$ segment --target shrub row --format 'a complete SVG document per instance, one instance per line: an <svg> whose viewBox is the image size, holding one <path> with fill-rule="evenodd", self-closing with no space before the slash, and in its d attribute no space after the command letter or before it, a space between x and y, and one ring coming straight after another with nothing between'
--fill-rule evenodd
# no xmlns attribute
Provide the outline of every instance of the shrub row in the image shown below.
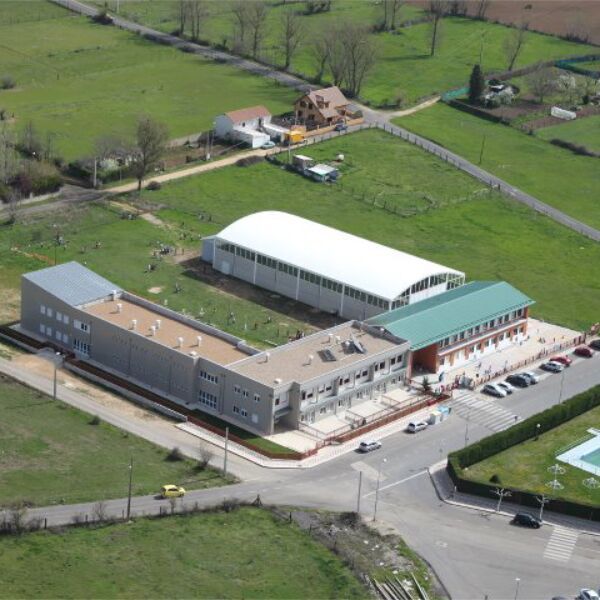
<svg viewBox="0 0 600 600"><path fill-rule="evenodd" d="M571 151L576 154L585 156L596 157L600 158L600 153L595 152L582 145L577 144L564 140L558 138L554 138L551 140L551 144L567 149Z"/></svg>
<svg viewBox="0 0 600 600"><path fill-rule="evenodd" d="M455 99L450 99L445 101L451 106L462 111L487 120L496 123L509 124L509 122L506 118L496 115L491 114L487 111L477 107Z"/></svg>

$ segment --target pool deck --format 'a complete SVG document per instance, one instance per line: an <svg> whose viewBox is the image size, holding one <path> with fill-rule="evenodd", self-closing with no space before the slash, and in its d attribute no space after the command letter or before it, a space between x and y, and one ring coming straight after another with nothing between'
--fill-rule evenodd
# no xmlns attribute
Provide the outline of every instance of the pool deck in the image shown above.
<svg viewBox="0 0 600 600"><path fill-rule="evenodd" d="M598 476L600 476L600 466L597 466L592 463L585 460L585 457L595 452L600 452L600 430L593 428L586 430L594 436L590 439L576 446L557 456L557 460Z"/></svg>

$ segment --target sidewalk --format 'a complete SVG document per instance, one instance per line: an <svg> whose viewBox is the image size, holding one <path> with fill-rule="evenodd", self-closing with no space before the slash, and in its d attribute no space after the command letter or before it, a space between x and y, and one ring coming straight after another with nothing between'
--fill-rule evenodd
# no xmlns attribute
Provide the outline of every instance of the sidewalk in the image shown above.
<svg viewBox="0 0 600 600"><path fill-rule="evenodd" d="M472 495L456 491L453 483L446 470L447 461L444 460L429 467L428 471L433 485L440 500L448 504L474 510L492 513L512 518L516 512L524 511L537 514L537 509L516 504L509 501L503 501L502 510L496 511L497 501L492 498L488 499L480 496ZM594 522L545 510L543 522L549 525L567 527L589 535L600 537L600 522Z"/></svg>

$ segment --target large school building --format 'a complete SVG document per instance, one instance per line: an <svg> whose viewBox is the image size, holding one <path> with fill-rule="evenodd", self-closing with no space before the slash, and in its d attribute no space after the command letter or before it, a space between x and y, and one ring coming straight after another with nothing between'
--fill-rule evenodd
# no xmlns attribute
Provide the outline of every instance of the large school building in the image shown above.
<svg viewBox="0 0 600 600"><path fill-rule="evenodd" d="M237 220L216 235L203 239L202 258L219 271L344 318L363 320L375 315L418 302L462 285L466 279L464 273L300 217L278 211L267 211L252 214Z"/></svg>

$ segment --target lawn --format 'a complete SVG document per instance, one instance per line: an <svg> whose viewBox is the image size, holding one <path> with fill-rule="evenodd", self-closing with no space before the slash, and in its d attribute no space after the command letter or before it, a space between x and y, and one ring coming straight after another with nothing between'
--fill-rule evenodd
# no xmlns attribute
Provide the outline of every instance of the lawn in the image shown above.
<svg viewBox="0 0 600 600"><path fill-rule="evenodd" d="M254 76L237 69L161 46L115 28L96 25L82 17L48 15L46 19L11 24L9 19L12 13L0 4L0 35L3 50L0 54L0 75L10 75L15 79L17 88L0 92L0 105L15 117L18 130L30 119L42 133L43 139L49 133L54 136L54 145L59 154L68 160L92 153L95 139L104 133L129 137L133 135L136 119L141 114L147 114L168 125L171 137L176 138L211 128L215 116L225 111L262 103L275 113L290 110L295 93L266 79ZM16 17L23 13L16 11Z"/></svg>
<svg viewBox="0 0 600 600"><path fill-rule="evenodd" d="M167 221L192 223L195 230L206 235L214 233L241 216L261 210L284 210L465 271L470 279L505 279L536 299L533 315L578 329L586 328L598 319L600 312L600 246L517 203L512 202L486 190L479 183L434 157L379 130L372 130L346 136L304 149L302 153L331 162L340 151L345 155L341 180L336 185L321 185L266 163L244 168L233 166L165 185L161 191L145 194L146 199L168 209L156 213ZM211 215L211 223L196 220L199 213ZM549 277L549 256L552 265Z"/></svg>
<svg viewBox="0 0 600 600"><path fill-rule="evenodd" d="M63 18L72 14L67 10L57 5L46 0L27 0L27 3L22 0L3 0L0 3L0 26L5 25L12 25L21 23L39 21L57 18Z"/></svg>
<svg viewBox="0 0 600 600"><path fill-rule="evenodd" d="M494 474L499 475L502 486L513 489L519 489L534 493L550 493L550 488L545 484L554 479L554 474L547 469L557 463L556 456L567 446L586 436L587 429L597 426L600 419L600 407L597 407L539 436L538 440L533 439L524 442L469 467L463 474L468 479L487 483ZM582 485L582 481L591 476L588 472L560 463L566 469L565 473L556 477L565 488L551 495L572 501L600 505L600 488L591 490Z"/></svg>
<svg viewBox="0 0 600 600"><path fill-rule="evenodd" d="M542 139L549 140L556 138L583 146L594 152L600 153L600 114L571 121L567 121L558 125L536 130L536 135Z"/></svg>
<svg viewBox="0 0 600 600"><path fill-rule="evenodd" d="M0 598L31 597L92 598L282 598L366 598L370 595L339 558L294 525L279 520L262 509L241 508L233 512L171 517L158 520L141 519L132 524L123 524L94 528L71 529L59 533L41 532L18 537L5 537L0 540L2 579Z"/></svg>
<svg viewBox="0 0 600 600"><path fill-rule="evenodd" d="M224 481L213 469L197 470L192 460L166 461L168 451L105 423L93 424L89 415L2 376L0 380L0 506L22 503L37 505L80 502L122 497L127 496L130 458L134 459L133 495L155 493L164 483L177 483L193 489L223 485Z"/></svg>
<svg viewBox="0 0 600 600"><path fill-rule="evenodd" d="M503 25L463 18L445 18L443 24L443 35L440 47L434 58L430 57L427 36L429 26L423 23L400 29L395 33L372 34L379 48L380 58L362 90L361 99L377 105L393 103L400 97L405 104L414 104L421 98L462 86L467 82L473 65L479 61L481 50L485 72L505 70L507 65L503 49L504 42L511 30ZM381 3L371 1L337 0L333 3L331 12L302 17L305 29L311 33L329 27L342 20L353 20L367 25L376 23L382 14ZM571 42L550 36L529 32L523 50L514 68L539 61L593 52L595 47ZM121 14L164 31L171 32L177 28L173 3L157 0L150 2L137 0L127 1L120 0ZM226 2L210 3L210 15L200 37L211 43L229 43L232 35L232 18ZM270 8L262 59L281 66L283 58L278 37L281 14L285 7L281 3ZM310 34L292 62L291 70L313 78L315 71L310 54ZM422 13L417 7L405 5L401 8L399 22L421 17ZM110 0L108 6L116 9L116 0ZM105 0L94 0L97 5L103 5ZM299 3L300 10L304 11L304 3Z"/></svg>
<svg viewBox="0 0 600 600"><path fill-rule="evenodd" d="M541 200L594 227L600 228L600 171L597 158L577 156L565 149L559 148L533 136L529 136L510 127L489 122L440 103L416 114L394 120L397 124L436 142L477 164L484 139L485 143L482 167Z"/></svg>

